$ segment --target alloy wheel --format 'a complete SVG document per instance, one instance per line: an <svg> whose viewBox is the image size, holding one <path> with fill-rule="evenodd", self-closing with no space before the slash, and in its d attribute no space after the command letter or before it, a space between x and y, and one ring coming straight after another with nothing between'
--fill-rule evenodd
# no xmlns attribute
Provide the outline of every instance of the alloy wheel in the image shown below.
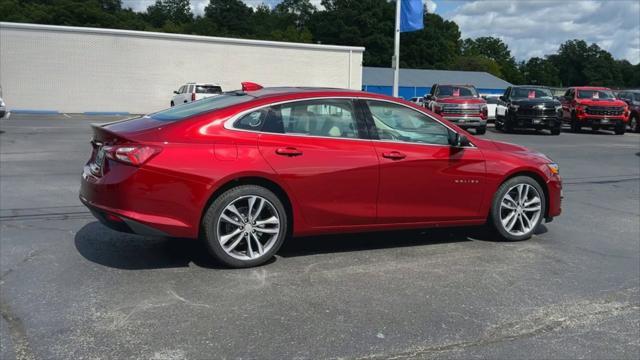
<svg viewBox="0 0 640 360"><path fill-rule="evenodd" d="M519 236L530 233L538 223L541 215L542 208L540 195L533 185L525 184L519 184L512 187L506 192L501 201L500 210L500 220L505 230L512 235Z"/></svg>
<svg viewBox="0 0 640 360"><path fill-rule="evenodd" d="M217 238L222 248L229 256L241 260L254 260L264 255L273 247L280 233L281 226L279 214L273 204L263 197L255 195L239 197L228 204L219 215L216 226Z"/></svg>

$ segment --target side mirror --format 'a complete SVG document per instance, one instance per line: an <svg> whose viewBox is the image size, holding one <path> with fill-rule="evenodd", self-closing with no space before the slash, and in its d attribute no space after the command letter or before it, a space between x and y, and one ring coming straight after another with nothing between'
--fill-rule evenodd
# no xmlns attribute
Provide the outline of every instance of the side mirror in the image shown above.
<svg viewBox="0 0 640 360"><path fill-rule="evenodd" d="M462 134L455 132L451 132L449 138L449 144L453 147L465 147L470 145L471 144L467 137L463 134Z"/></svg>
<svg viewBox="0 0 640 360"><path fill-rule="evenodd" d="M179 92L174 90L173 93L175 94L179 94Z"/></svg>
<svg viewBox="0 0 640 360"><path fill-rule="evenodd" d="M498 98L501 99L499 100L506 101L506 99L504 95L502 95Z"/></svg>

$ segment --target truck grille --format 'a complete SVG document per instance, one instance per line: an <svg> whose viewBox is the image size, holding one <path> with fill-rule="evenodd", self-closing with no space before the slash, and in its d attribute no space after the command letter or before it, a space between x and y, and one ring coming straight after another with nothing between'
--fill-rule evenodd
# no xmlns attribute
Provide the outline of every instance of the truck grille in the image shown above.
<svg viewBox="0 0 640 360"><path fill-rule="evenodd" d="M464 115L475 115L480 113L480 108L478 107L469 107L465 108L459 107L444 107L442 110L442 114L445 115L449 114Z"/></svg>
<svg viewBox="0 0 640 360"><path fill-rule="evenodd" d="M527 116L533 116L531 117L538 116L542 117L547 116L556 116L556 112L555 108L546 108L542 109L538 108L520 108L517 113L518 115Z"/></svg>
<svg viewBox="0 0 640 360"><path fill-rule="evenodd" d="M622 107L595 106L594 106L588 106L585 111L587 114L592 115L618 116L623 114L624 108Z"/></svg>

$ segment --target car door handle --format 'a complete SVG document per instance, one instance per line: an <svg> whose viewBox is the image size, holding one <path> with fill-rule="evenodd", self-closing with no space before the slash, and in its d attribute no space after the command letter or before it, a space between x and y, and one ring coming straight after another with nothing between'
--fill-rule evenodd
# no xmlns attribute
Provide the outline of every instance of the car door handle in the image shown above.
<svg viewBox="0 0 640 360"><path fill-rule="evenodd" d="M303 154L303 152L293 147L287 147L283 148L279 148L275 151L277 155L288 156L290 157L299 156Z"/></svg>
<svg viewBox="0 0 640 360"><path fill-rule="evenodd" d="M385 159L386 158L394 160L400 160L405 158L406 156L405 154L397 151L393 151L389 152L386 152L382 153L382 155Z"/></svg>

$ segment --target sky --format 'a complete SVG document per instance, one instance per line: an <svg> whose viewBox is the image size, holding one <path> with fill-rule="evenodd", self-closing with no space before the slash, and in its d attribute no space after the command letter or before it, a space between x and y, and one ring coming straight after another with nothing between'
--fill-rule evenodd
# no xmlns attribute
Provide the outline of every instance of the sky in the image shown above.
<svg viewBox="0 0 640 360"><path fill-rule="evenodd" d="M428 5L429 9L446 19L455 21L460 28L463 38L489 36L500 38L508 45L513 55L519 61L555 53L564 41L574 39L583 39L590 44L595 43L612 54L617 59L625 59L634 64L640 63L640 1L636 0L422 0ZM132 8L137 11L143 11L156 0L123 0L124 6ZM210 0L191 0L193 13L200 16ZM281 0L242 0L247 4L254 7L264 3L274 7ZM321 0L310 0L318 6Z"/></svg>

